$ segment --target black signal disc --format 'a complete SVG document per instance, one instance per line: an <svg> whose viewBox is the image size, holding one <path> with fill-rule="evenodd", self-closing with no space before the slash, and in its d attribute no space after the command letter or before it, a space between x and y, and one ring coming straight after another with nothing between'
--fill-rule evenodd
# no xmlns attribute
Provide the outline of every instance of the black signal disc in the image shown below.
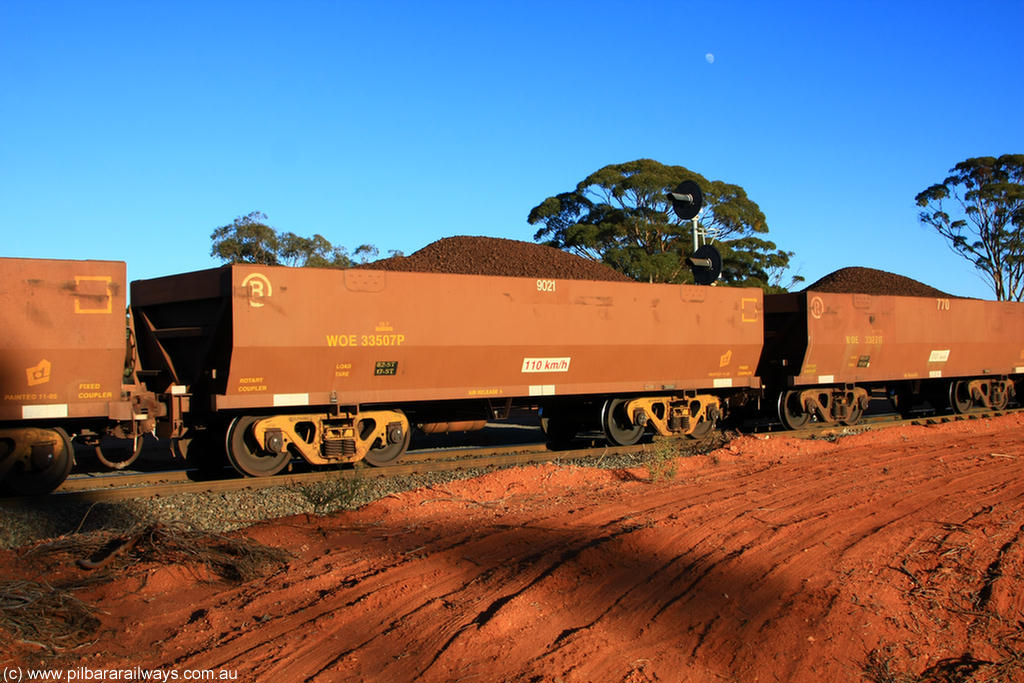
<svg viewBox="0 0 1024 683"><path fill-rule="evenodd" d="M691 180L681 182L669 196L673 206L674 211L678 217L684 220L689 220L694 218L699 212L703 205L703 197L702 192L697 183ZM684 196L689 196L690 200L680 199L675 195Z"/></svg>
<svg viewBox="0 0 1024 683"><path fill-rule="evenodd" d="M701 285L709 285L717 280L721 274L722 270L722 259L720 254L714 246L706 244L698 248L691 257L691 269L696 284ZM698 265L693 265L692 260L705 260L710 262L710 266Z"/></svg>

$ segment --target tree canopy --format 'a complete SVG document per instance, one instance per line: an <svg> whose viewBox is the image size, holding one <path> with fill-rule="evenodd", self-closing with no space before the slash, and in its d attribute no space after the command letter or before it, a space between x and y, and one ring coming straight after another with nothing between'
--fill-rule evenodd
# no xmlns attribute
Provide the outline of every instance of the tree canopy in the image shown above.
<svg viewBox="0 0 1024 683"><path fill-rule="evenodd" d="M667 194L685 180L695 181L704 193L705 208L700 218L702 227L717 232L718 247L723 257L722 282L732 285L759 286L770 291L783 290L779 284L793 254L778 249L774 243L755 236L769 231L764 214L741 186L710 180L682 166L671 166L649 159L605 166L579 182L574 190L549 197L531 210L528 217L529 224L542 224L534 236L535 240L611 266L637 280L656 282L679 283L694 281L685 260L692 247L691 223L675 216Z"/></svg>
<svg viewBox="0 0 1024 683"><path fill-rule="evenodd" d="M261 212L255 211L237 218L231 224L219 227L211 235L212 244L211 255L227 263L247 263L267 265L283 265L301 267L316 267L345 268L354 264L344 247L335 246L319 233L310 238L290 232L281 233L267 223L267 216ZM354 250L360 262L376 256L379 251L372 245L361 245Z"/></svg>
<svg viewBox="0 0 1024 683"><path fill-rule="evenodd" d="M1007 154L999 157L979 157L966 159L950 169L950 175L940 183L931 186L916 196L916 203L920 207L919 220L933 228L948 241L951 249L975 265L994 292L997 300L1024 301L1024 154Z"/></svg>

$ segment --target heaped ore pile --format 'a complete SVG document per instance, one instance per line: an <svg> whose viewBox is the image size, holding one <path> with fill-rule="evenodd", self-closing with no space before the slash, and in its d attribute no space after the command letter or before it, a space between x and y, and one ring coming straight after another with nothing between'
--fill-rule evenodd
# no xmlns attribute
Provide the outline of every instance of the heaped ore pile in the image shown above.
<svg viewBox="0 0 1024 683"><path fill-rule="evenodd" d="M865 267L846 267L835 271L806 287L804 291L814 291L830 293L853 293L875 295L951 298L951 295L905 276Z"/></svg>
<svg viewBox="0 0 1024 683"><path fill-rule="evenodd" d="M632 281L629 277L605 265L547 246L508 239L477 236L453 236L436 241L410 255L388 258L359 266L367 269L382 270L540 278L618 281Z"/></svg>

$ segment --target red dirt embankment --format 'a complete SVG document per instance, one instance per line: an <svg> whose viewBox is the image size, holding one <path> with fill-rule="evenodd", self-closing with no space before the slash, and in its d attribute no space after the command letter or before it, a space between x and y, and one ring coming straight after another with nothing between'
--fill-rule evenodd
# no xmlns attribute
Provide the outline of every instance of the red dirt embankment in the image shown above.
<svg viewBox="0 0 1024 683"><path fill-rule="evenodd" d="M286 548L297 556L285 572L239 586L205 582L183 569L141 565L116 582L90 590L79 596L105 610L98 640L81 661L93 667L147 665L178 669L231 669L253 681L558 681L562 682L857 681L1022 681L1024 673L1024 417L1012 416L927 427L902 427L843 438L835 443L746 436L709 455L677 460L675 479L651 482L646 471L550 466L522 468L393 496L354 512L324 518L299 517L262 524L247 533L263 543Z"/></svg>

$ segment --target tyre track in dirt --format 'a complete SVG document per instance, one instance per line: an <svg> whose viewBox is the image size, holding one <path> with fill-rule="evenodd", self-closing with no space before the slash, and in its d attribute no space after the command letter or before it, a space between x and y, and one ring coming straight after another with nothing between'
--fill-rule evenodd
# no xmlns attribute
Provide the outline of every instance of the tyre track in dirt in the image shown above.
<svg viewBox="0 0 1024 683"><path fill-rule="evenodd" d="M836 443L745 437L708 456L678 460L675 480L651 483L642 470L614 471L548 466L497 472L478 479L392 496L355 512L328 518L301 517L257 526L248 533L264 543L287 546L297 557L286 573L231 589L190 582L164 568L151 568L149 585L132 595L98 592L110 612L109 627L129 621L131 639L107 652L128 662L133 648L148 648L154 663L177 668L225 668L248 672L257 680L491 681L858 681L868 653L889 657L907 670L922 671L973 646L974 657L996 662L1015 641L1013 626L1024 621L1022 528L1024 509L1024 418L1012 416L963 426L907 427L846 438ZM149 618L124 617L150 608Z"/></svg>

